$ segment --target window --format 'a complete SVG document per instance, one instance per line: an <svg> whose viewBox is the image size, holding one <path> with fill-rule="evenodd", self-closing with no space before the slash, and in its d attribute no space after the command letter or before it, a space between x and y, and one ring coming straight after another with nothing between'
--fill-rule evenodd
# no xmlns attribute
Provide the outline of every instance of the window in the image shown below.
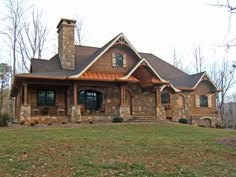
<svg viewBox="0 0 236 177"><path fill-rule="evenodd" d="M208 107L208 97L205 95L201 95L200 98L200 107Z"/></svg>
<svg viewBox="0 0 236 177"><path fill-rule="evenodd" d="M126 54L116 53L112 53L112 66L115 67L126 67Z"/></svg>
<svg viewBox="0 0 236 177"><path fill-rule="evenodd" d="M168 93L165 93L161 94L161 100L162 104L169 104L170 102L170 95Z"/></svg>
<svg viewBox="0 0 236 177"><path fill-rule="evenodd" d="M48 106L55 105L55 93L54 91L46 90L42 90L44 91L39 91L37 95L37 105L42 106Z"/></svg>
<svg viewBox="0 0 236 177"><path fill-rule="evenodd" d="M102 100L102 94L99 92L91 90L83 90L79 92L79 104L82 104L85 108L87 110L95 111L100 109L101 108Z"/></svg>

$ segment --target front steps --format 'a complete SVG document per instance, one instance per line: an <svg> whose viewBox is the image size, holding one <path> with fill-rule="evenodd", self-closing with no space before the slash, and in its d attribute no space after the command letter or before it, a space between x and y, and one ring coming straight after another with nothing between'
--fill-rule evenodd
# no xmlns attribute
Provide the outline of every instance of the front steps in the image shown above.
<svg viewBox="0 0 236 177"><path fill-rule="evenodd" d="M156 116L135 116L130 118L126 121L129 122L157 122L157 120Z"/></svg>

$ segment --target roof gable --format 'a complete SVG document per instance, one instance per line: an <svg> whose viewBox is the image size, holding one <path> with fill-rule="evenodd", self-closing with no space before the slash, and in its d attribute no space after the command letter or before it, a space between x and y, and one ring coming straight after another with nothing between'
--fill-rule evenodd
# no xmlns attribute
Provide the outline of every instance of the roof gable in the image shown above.
<svg viewBox="0 0 236 177"><path fill-rule="evenodd" d="M106 44L101 48L96 51L89 59L91 62L87 64L87 66L80 72L72 76L69 77L73 78L77 78L79 77L89 68L106 52L114 45L119 44L125 45L129 47L129 48L133 50L133 51L138 57L139 59L143 58L141 56L132 45L124 35L125 34L121 33L118 35Z"/></svg>
<svg viewBox="0 0 236 177"><path fill-rule="evenodd" d="M210 82L215 88L218 92L219 91L221 90L219 89L218 88L215 84L210 78L206 72L202 72L202 73L199 73L199 76L201 74L201 76L196 83L193 88L196 89L196 88L200 83L201 81L206 80Z"/></svg>

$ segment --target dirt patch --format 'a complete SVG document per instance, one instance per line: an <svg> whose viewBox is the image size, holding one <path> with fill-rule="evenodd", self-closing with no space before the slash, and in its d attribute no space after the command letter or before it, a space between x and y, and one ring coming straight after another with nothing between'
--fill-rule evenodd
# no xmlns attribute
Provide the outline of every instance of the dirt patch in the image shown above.
<svg viewBox="0 0 236 177"><path fill-rule="evenodd" d="M223 138L218 140L218 143L232 147L236 147L236 138L230 137L226 137L228 138Z"/></svg>

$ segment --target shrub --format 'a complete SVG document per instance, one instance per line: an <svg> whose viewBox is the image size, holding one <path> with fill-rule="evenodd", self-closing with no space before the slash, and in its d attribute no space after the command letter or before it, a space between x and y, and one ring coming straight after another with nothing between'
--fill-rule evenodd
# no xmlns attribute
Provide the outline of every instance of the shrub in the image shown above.
<svg viewBox="0 0 236 177"><path fill-rule="evenodd" d="M80 124L82 121L81 120L77 120L76 123Z"/></svg>
<svg viewBox="0 0 236 177"><path fill-rule="evenodd" d="M218 129L222 128L220 129L225 128L219 124L217 124L216 123L215 128L220 128Z"/></svg>
<svg viewBox="0 0 236 177"><path fill-rule="evenodd" d="M30 126L35 126L35 124L36 123L32 122L31 121Z"/></svg>
<svg viewBox="0 0 236 177"><path fill-rule="evenodd" d="M0 117L0 127L7 127L8 125L9 119L9 115L7 114L1 114Z"/></svg>
<svg viewBox="0 0 236 177"><path fill-rule="evenodd" d="M188 124L188 120L184 118L181 118L177 121L180 123L184 124Z"/></svg>
<svg viewBox="0 0 236 177"><path fill-rule="evenodd" d="M120 123L124 121L123 117L117 116L115 116L112 121L114 123Z"/></svg>
<svg viewBox="0 0 236 177"><path fill-rule="evenodd" d="M37 124L39 123L38 120L34 120L34 123Z"/></svg>
<svg viewBox="0 0 236 177"><path fill-rule="evenodd" d="M89 124L93 124L93 120L90 119L89 122Z"/></svg>
<svg viewBox="0 0 236 177"><path fill-rule="evenodd" d="M20 120L20 125L24 125L25 123L25 121L23 119L21 122Z"/></svg>

